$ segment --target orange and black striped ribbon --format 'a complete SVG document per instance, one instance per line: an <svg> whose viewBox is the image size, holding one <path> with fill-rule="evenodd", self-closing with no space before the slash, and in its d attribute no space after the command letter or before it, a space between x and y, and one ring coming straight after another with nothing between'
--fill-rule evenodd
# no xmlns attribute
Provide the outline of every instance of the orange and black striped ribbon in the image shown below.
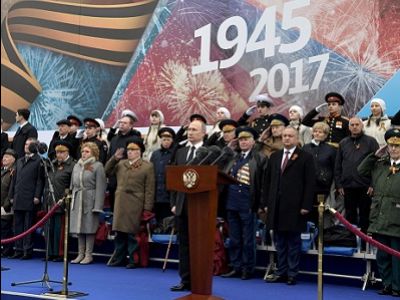
<svg viewBox="0 0 400 300"><path fill-rule="evenodd" d="M1 33L2 38L1 45L1 85L2 117L5 123L13 124L16 110L20 108L27 108L34 100L41 91L40 85L19 53L15 45L16 42L29 44L79 58L96 62L117 66L123 66L127 65L134 51L157 4L157 0L145 0L127 4L93 5L43 0L30 0L16 3L10 9L2 24Z"/></svg>

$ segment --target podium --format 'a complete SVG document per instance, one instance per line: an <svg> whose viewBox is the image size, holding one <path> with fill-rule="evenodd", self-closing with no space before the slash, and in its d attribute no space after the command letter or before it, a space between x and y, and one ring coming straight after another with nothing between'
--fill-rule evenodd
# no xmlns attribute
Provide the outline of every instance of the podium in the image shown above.
<svg viewBox="0 0 400 300"><path fill-rule="evenodd" d="M187 299L206 300L223 299L212 295L213 259L213 253L214 249L217 211L218 197L218 186L222 184L231 184L236 183L236 180L228 175L218 171L217 166L183 166L166 166L166 183L167 189L187 194L186 198L188 209L189 235L191 286L192 294L177 299Z"/></svg>

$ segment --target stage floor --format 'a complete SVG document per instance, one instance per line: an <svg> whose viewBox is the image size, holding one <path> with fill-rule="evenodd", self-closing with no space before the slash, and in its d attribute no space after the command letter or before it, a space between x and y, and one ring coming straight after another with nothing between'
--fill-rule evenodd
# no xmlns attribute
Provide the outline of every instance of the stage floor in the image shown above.
<svg viewBox="0 0 400 300"><path fill-rule="evenodd" d="M88 293L90 295L78 299L103 299L130 300L135 299L156 300L173 299L188 294L188 292L170 292L169 287L179 282L179 277L176 269L168 269L164 272L159 268L155 267L131 269L126 269L122 267L107 267L103 261L87 265L69 265L69 280L73 284L69 286L69 291L76 291ZM213 294L222 298L232 300L261 299L290 299L303 300L317 299L317 285L315 277L302 277L296 286L288 286L282 283L268 284L262 280L261 272L253 279L245 281L238 279L226 279L215 276L213 282ZM11 269L2 272L1 281L2 299L23 299L12 297L8 294L23 293L34 295L41 295L49 290L40 283L36 283L14 286L10 283L42 279L44 272L44 263L39 257L27 261L8 259L1 259L1 266ZM360 299L364 300L383 299L377 295L375 289L370 288L365 291L361 290L362 283L349 280L348 284L324 284L324 300L331 300L343 299L350 300ZM51 280L61 281L63 273L63 264L59 262L48 262L48 275ZM62 285L51 283L54 291L62 290Z"/></svg>

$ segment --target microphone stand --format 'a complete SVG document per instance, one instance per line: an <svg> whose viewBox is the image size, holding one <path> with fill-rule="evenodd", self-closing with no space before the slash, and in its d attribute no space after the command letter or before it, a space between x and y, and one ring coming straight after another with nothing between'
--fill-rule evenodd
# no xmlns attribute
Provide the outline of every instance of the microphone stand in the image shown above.
<svg viewBox="0 0 400 300"><path fill-rule="evenodd" d="M15 282L11 283L11 286L15 286L19 285L35 283L41 282L43 287L45 284L50 291L53 290L49 283L57 283L61 284L61 281L55 281L50 279L48 272L49 244L49 225L50 219L45 225L45 260L44 271L43 275L41 279L29 281L19 282ZM54 188L48 173L46 162L42 156L38 152L37 154L40 158L45 172L45 176L47 180L48 184L48 191L51 198L47 196L46 204L45 206L48 213L51 204L56 204L54 193Z"/></svg>

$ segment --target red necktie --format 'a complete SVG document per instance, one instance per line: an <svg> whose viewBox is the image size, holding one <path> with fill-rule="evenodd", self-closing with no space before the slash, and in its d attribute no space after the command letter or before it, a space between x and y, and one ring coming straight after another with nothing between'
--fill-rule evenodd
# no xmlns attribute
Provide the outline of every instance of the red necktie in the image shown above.
<svg viewBox="0 0 400 300"><path fill-rule="evenodd" d="M289 159L290 151L285 151L285 155L281 168L281 173L283 173L287 165Z"/></svg>

